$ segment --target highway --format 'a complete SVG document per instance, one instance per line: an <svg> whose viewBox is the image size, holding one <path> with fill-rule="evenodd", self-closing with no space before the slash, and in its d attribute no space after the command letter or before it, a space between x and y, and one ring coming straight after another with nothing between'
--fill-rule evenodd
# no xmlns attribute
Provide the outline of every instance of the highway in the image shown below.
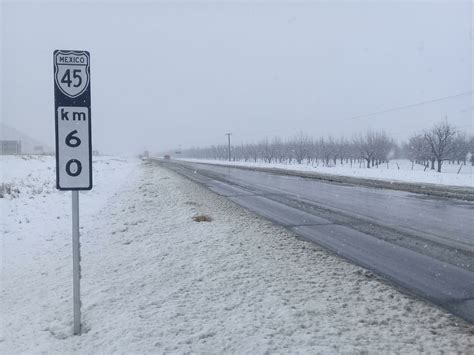
<svg viewBox="0 0 474 355"><path fill-rule="evenodd" d="M439 198L407 192L337 183L329 183L318 180L214 165L160 160L154 161L198 183L248 209L288 229L301 238L311 241L352 262L370 270L398 288L421 297L440 306L474 324L474 202Z"/></svg>

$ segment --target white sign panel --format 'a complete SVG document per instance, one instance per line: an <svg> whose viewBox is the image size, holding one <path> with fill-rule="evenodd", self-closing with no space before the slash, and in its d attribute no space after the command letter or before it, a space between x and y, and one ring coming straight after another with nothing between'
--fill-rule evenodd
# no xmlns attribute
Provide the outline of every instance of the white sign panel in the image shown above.
<svg viewBox="0 0 474 355"><path fill-rule="evenodd" d="M89 161L90 159L90 136L89 127L90 129L89 110L87 107L65 107L59 106L57 114L59 118L58 123L58 154L59 186L62 189L80 188L85 189L89 188L91 184L91 174Z"/></svg>

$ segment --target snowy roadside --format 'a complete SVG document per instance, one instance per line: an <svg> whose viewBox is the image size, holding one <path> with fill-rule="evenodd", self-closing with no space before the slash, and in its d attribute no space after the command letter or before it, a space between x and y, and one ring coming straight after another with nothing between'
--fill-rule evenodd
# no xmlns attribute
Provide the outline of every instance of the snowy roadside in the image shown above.
<svg viewBox="0 0 474 355"><path fill-rule="evenodd" d="M35 343L41 339L37 332L42 333L56 320L54 314L66 311L60 307L62 300L69 300L71 291L72 264L71 235L71 192L59 192L55 187L55 161L53 156L26 156L0 156L2 195L0 202L0 230L2 238L0 252L1 278L1 314L0 353L20 352L18 348L11 348L7 351L1 351L11 334L21 337L25 332L31 332L30 344L23 344L23 352L35 348ZM95 215L109 204L109 199L130 179L134 181L133 175L139 172L140 161L109 157L93 157L94 190L80 193L81 226L82 232L101 221L95 221ZM60 318L71 315L69 309ZM50 311L44 314L43 309ZM32 322L29 326L24 323Z"/></svg>
<svg viewBox="0 0 474 355"><path fill-rule="evenodd" d="M69 242L71 222L71 192L58 192L55 186L55 161L53 156L0 156L0 162L2 171L0 184L9 187L7 191L2 192L3 198L0 198L0 209L2 218L0 224L3 245L0 262L5 251L11 252L11 248L15 248L15 252L25 256L25 260L16 258L10 260L8 264L2 263L4 271L18 263L22 264L31 260L29 253L36 248L43 249L45 245L49 248L49 242L63 234L61 240ZM105 206L109 197L117 192L121 185L127 183L126 179L133 169L139 166L139 161L129 162L125 159L101 156L93 158L94 184L94 190L80 193L81 218L91 218Z"/></svg>
<svg viewBox="0 0 474 355"><path fill-rule="evenodd" d="M284 229L274 225L168 170L132 160L119 161L108 158L96 163L96 186L92 192L81 194L81 203L84 335L72 337L70 194L56 192L53 185L48 193L20 195L16 198L0 199L2 210L2 334L0 340L0 353L36 352L83 353L139 352L255 353L274 352L280 353L391 352L457 352L472 353L474 349L474 327L432 306L404 295L379 281L369 273L296 238ZM198 214L209 215L213 221L197 223L191 218ZM44 161L33 174L38 177L53 162ZM38 187L44 185L50 174L31 184ZM19 173L27 168L14 167Z"/></svg>
<svg viewBox="0 0 474 355"><path fill-rule="evenodd" d="M182 160L191 162L212 164L219 165L229 165L247 167L281 169L291 171L295 171L318 174L384 181L394 183L405 183L430 184L444 186L463 187L474 188L474 166L468 165L463 166L460 170L460 174L457 173L460 167L459 165L450 165L446 163L443 167L443 172L439 173L429 169L425 171L423 166L417 164L413 165L407 160L391 160L388 165L382 164L378 167L373 167L368 169L363 165L355 164L351 165L346 163L342 165L339 163L335 166L325 167L320 164L316 165L312 164L295 164L274 163L230 161L203 159L193 159L183 158Z"/></svg>

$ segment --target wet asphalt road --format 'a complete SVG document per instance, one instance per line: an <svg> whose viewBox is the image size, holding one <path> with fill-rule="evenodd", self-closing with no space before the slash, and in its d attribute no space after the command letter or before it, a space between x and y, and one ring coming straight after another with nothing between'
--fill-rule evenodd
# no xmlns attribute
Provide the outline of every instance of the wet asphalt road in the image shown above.
<svg viewBox="0 0 474 355"><path fill-rule="evenodd" d="M287 228L302 238L309 240L337 254L382 276L390 282L428 300L473 323L474 315L474 203L450 199L441 199L406 192L323 182L316 180L205 164L159 161L165 166L207 187L213 191L262 216Z"/></svg>

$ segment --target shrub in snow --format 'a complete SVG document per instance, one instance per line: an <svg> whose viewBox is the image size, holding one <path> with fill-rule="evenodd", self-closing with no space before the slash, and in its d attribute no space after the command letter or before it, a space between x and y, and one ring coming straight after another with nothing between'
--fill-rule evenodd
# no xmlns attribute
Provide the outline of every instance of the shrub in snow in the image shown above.
<svg viewBox="0 0 474 355"><path fill-rule="evenodd" d="M19 197L18 196L20 192L18 188L13 188L12 184L4 183L3 182L0 186L0 198L4 198L8 196L9 196L13 198Z"/></svg>

